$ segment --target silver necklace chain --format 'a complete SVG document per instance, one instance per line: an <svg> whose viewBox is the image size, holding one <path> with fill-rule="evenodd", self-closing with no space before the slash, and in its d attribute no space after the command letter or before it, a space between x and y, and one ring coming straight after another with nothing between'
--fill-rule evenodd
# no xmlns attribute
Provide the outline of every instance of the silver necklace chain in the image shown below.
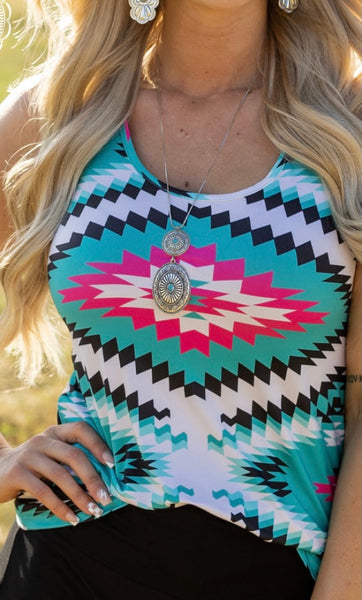
<svg viewBox="0 0 362 600"><path fill-rule="evenodd" d="M206 184L211 172L217 161L224 147L233 127L239 112L254 84L256 79L256 76L241 97L235 112L227 130L223 138L211 163L208 168L204 178L197 192L196 193L183 221L180 225L175 225L172 216L172 207L169 182L168 171L166 157L166 148L164 128L162 103L161 90L158 84L157 86L157 94L160 119L160 129L161 133L165 180L169 206L169 219L172 229L177 230L181 230L186 224L192 210Z"/></svg>
<svg viewBox="0 0 362 600"><path fill-rule="evenodd" d="M157 85L157 92L160 120L165 179L169 206L169 219L172 230L165 234L162 241L162 249L172 258L158 269L155 275L152 286L153 297L156 304L162 311L169 313L175 313L185 309L191 297L191 281L185 268L176 262L175 257L180 256L186 252L190 245L190 238L187 232L181 231L186 224L192 210L203 189L216 162L219 157L232 129L240 109L251 90L256 78L256 76L240 99L238 105L225 134L209 167L198 191L195 195L183 221L180 225L175 225L172 216L172 207L169 182L167 165L161 91Z"/></svg>

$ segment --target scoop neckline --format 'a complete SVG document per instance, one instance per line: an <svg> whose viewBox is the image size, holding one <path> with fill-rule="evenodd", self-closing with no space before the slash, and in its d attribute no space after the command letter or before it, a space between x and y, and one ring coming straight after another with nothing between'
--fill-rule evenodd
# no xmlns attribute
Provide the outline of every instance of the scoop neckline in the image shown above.
<svg viewBox="0 0 362 600"><path fill-rule="evenodd" d="M229 201L250 195L259 191L265 188L268 183L276 177L285 166L285 156L284 152L280 152L276 160L266 175L260 180L254 184L245 188L232 192L218 194L208 193L203 193L198 196L197 202L207 201L218 202ZM137 172L143 176L160 190L167 193L167 187L166 183L159 179L149 171L141 161L133 144L128 123L126 120L120 130L122 141L126 155L135 168ZM192 199L198 194L195 192L189 192L169 185L171 195Z"/></svg>

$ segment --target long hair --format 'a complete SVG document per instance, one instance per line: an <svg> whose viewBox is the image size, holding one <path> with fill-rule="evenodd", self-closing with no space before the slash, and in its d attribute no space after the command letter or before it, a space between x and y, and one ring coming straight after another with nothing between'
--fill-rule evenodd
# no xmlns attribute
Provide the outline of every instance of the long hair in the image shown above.
<svg viewBox="0 0 362 600"><path fill-rule="evenodd" d="M50 26L49 56L41 68L40 83L33 89L31 111L41 125L41 141L7 173L6 190L9 208L16 230L3 252L0 263L1 279L6 294L6 306L0 322L0 347L11 346L20 349L22 375L32 382L42 367L44 354L56 370L61 370L61 356L51 313L47 280L47 262L49 246L86 164L115 133L131 113L141 79L149 76L162 30L163 6L161 1L156 20L142 27L130 19L127 0L61 0L57 3L37 0L28 0L31 9L41 9ZM329 190L336 226L358 260L362 262L362 141L360 81L353 76L357 59L361 60L362 0L301 0L298 10L287 16L278 9L277 0L268 2L269 21L266 59L264 64L265 98L262 118L265 131L276 147L313 169L319 174Z"/></svg>

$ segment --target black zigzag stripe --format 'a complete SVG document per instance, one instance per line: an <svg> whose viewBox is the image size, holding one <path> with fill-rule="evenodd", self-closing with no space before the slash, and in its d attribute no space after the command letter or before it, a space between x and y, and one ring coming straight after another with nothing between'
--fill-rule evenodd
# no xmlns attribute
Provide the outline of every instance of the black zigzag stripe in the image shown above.
<svg viewBox="0 0 362 600"><path fill-rule="evenodd" d="M315 359L326 359L325 351L333 351L333 348L332 344L342 344L342 340L346 334L345 328L335 330L335 336L326 336L327 342L329 343L319 344L315 344L318 350L304 349L300 349L300 352L305 356L290 356L287 367L301 375L302 366L315 366Z"/></svg>
<svg viewBox="0 0 362 600"><path fill-rule="evenodd" d="M84 233L72 233L70 240L66 243L57 245L57 252L53 252L49 257L49 265L48 270L50 271L56 268L55 262L68 257L67 251L81 246L82 242L85 237L100 240L105 230L109 230L121 236L126 225L145 233L149 221L163 230L167 228L168 215L153 208L151 208L146 218L131 211L129 211L126 221L113 216L109 216L104 226L90 221Z"/></svg>
<svg viewBox="0 0 362 600"><path fill-rule="evenodd" d="M46 517L49 518L54 516L52 512L38 500L34 498L19 494L15 500L15 506L18 511L22 513L32 512L36 516L41 514ZM76 514L80 513L81 511L78 506L73 503L73 502L60 488L50 481L46 481L47 484L58 498L63 502ZM83 491L87 492L85 484L79 483L79 485ZM94 517L90 517L92 520Z"/></svg>
<svg viewBox="0 0 362 600"><path fill-rule="evenodd" d="M322 229L325 234L335 230L335 225L332 216L320 216L317 206L308 206L303 208L299 198L298 191L295 189L295 195L285 200L281 192L277 192L271 195L265 196L265 189L256 192L246 197L247 204L253 204L259 202L263 202L267 211L283 206L287 217L290 217L302 211L306 225L308 225L317 221L321 221Z"/></svg>
<svg viewBox="0 0 362 600"><path fill-rule="evenodd" d="M72 248L80 246L83 238L83 234L72 233L70 240L66 243L60 244L57 247L58 252L53 253L49 257L48 271L50 271L57 268L55 264L57 261L68 257L67 251L72 249Z"/></svg>
<svg viewBox="0 0 362 600"><path fill-rule="evenodd" d="M130 412L137 409L139 421L147 419L154 416L157 420L161 420L166 417L170 417L171 415L170 409L166 408L160 411L157 410L154 405L154 401L150 400L140 405L139 400L138 394L139 393L135 392L127 396L127 405Z"/></svg>
<svg viewBox="0 0 362 600"><path fill-rule="evenodd" d="M351 285L349 282L349 277L341 274L343 267L339 265L335 265L330 263L329 259L328 254L324 254L316 258L316 262L317 272L319 272L331 274L329 278L326 279L327 282L336 284L338 287L335 288L338 293L345 293L343 297L348 301L350 300L351 290Z"/></svg>
<svg viewBox="0 0 362 600"><path fill-rule="evenodd" d="M236 374L223 367L220 379L206 372L203 385L196 381L185 384L185 376L184 371L170 373L168 361L155 364L151 352L136 357L134 345L130 345L123 349L119 348L115 337L103 344L100 335L88 335L89 329L83 329L77 330L76 323L66 323L75 339L80 339L80 345L90 344L95 353L101 350L105 361L118 355L121 368L134 361L137 374L151 370L153 384L168 378L170 391L180 388L184 388L185 397L196 396L205 399L207 390L221 397L223 385L237 393L240 379L253 387L256 378L269 385L272 373L284 380L289 369L300 375L304 366L314 366L317 360L326 359L326 353L333 350L333 345L341 343L346 333L345 329L337 329L334 336L326 336L324 343L315 343L315 347L311 349L299 349L302 355L289 357L288 364L273 356L270 367L259 361L255 361L254 371L239 362ZM117 403L124 401L124 388L120 386L117 392L113 391ZM100 379L96 377L92 381L92 390L99 391L101 383Z"/></svg>
<svg viewBox="0 0 362 600"><path fill-rule="evenodd" d="M137 483L137 478L147 478L152 476L152 472L158 468L154 464L154 459L145 459L143 454L135 442L128 442L119 449L115 455L120 458L116 461L125 465L122 471L123 476L122 481L122 485Z"/></svg>
<svg viewBox="0 0 362 600"><path fill-rule="evenodd" d="M259 537L265 540L272 541L279 544L284 545L288 542L288 538L286 534L278 536L273 535L273 526L261 527L258 515L247 517L240 512L238 513L231 513L230 521L234 523L243 522L247 530L252 532L259 531ZM288 544L288 546L293 547L298 547L298 542L293 544Z"/></svg>
<svg viewBox="0 0 362 600"><path fill-rule="evenodd" d="M270 491L278 497L284 497L291 494L291 490L288 489L288 485L285 481L278 479L278 475L285 475L285 469L282 468L288 466L282 460L275 456L267 456L266 457L270 462L262 461L252 461L252 465L246 465L242 467L244 472L244 477L249 477L254 480L256 478L259 480L261 485L266 487Z"/></svg>
<svg viewBox="0 0 362 600"><path fill-rule="evenodd" d="M235 415L231 417L222 412L220 419L222 423L226 423L230 427L238 425L248 430L252 430L252 421L254 418L265 425L270 418L281 425L283 415L287 415L292 418L296 410L304 411L307 415L314 414L320 417L323 422L332 422L334 416L342 414L344 409L342 401L339 394L334 395L329 393L332 390L336 390L345 384L345 367L335 367L335 373L325 375L329 379L322 382L319 390L315 389L310 385L309 395L299 392L296 403L282 394L280 407L268 399L266 410L253 400L251 414L239 408L236 411ZM325 410L321 410L320 395L329 400Z"/></svg>

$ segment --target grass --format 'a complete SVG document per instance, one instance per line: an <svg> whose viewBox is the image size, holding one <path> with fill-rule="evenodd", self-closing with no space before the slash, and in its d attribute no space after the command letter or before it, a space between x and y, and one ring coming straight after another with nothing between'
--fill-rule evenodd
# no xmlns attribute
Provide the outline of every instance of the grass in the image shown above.
<svg viewBox="0 0 362 600"><path fill-rule="evenodd" d="M54 379L48 379L40 382L37 388L24 388L17 378L13 361L3 351L0 355L0 430L12 446L23 443L27 439L56 421L56 400L66 381ZM44 47L44 43L41 39L30 48L26 48L26 41L17 42L17 33L20 27L20 20L24 18L25 0L9 0L12 11L11 27L12 33L4 42L0 51L0 101L6 96L9 85L20 79L35 58L40 55ZM0 505L0 548L3 543L14 518L13 502ZM3 303L3 299L0 292L0 313Z"/></svg>

